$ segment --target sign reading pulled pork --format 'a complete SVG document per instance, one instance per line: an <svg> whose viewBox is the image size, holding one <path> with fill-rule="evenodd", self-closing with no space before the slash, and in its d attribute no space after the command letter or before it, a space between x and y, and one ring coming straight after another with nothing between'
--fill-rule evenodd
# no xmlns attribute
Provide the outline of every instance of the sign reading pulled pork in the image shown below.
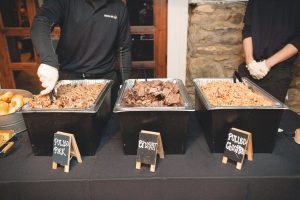
<svg viewBox="0 0 300 200"><path fill-rule="evenodd" d="M63 134L60 134L59 132L54 134L53 147L53 162L63 165L68 165L69 161L70 153L70 149L71 137L67 135Z"/></svg>
<svg viewBox="0 0 300 200"><path fill-rule="evenodd" d="M64 172L69 172L69 167L70 161L74 156L80 164L82 161L80 153L74 135L72 134L57 131L54 135L53 144L52 167L53 169L57 169L57 164L64 166Z"/></svg>

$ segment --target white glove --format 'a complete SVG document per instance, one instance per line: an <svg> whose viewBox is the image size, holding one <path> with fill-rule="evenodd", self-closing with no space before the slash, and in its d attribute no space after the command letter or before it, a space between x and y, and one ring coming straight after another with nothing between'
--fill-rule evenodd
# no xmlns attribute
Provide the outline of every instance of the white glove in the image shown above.
<svg viewBox="0 0 300 200"><path fill-rule="evenodd" d="M39 78L39 79L42 83L42 87L46 88L39 93L42 95L44 95L50 93L53 89L54 88L59 76L58 73L58 69L56 69L56 68L46 64L40 64L39 68L38 66L37 74Z"/></svg>
<svg viewBox="0 0 300 200"><path fill-rule="evenodd" d="M267 65L265 60L262 61L257 63L259 71L261 71L263 75L263 77L262 78L266 76L270 70L270 69Z"/></svg>
<svg viewBox="0 0 300 200"><path fill-rule="evenodd" d="M254 59L252 62L247 65L246 66L246 67L248 70L250 74L254 79L258 79L258 80L263 78L265 76L264 71L263 73L260 69L262 64L258 64L261 62L256 62Z"/></svg>

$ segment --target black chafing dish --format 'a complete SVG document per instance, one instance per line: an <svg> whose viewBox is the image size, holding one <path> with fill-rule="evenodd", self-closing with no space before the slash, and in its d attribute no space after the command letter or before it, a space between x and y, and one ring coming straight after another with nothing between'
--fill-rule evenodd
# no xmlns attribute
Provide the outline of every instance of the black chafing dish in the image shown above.
<svg viewBox="0 0 300 200"><path fill-rule="evenodd" d="M277 131L283 110L288 108L282 103L258 86L245 77L243 80L248 87L253 91L266 97L273 102L271 106L217 106L211 105L201 89L201 85L205 84L212 81L226 81L233 82L232 78L198 78L193 80L195 88L195 109L199 120L204 130L207 142L212 153L220 153L224 152L225 144L229 130L232 127L238 128L252 133L253 137L253 148L255 153L272 153L275 143Z"/></svg>
<svg viewBox="0 0 300 200"><path fill-rule="evenodd" d="M58 131L66 132L74 134L81 154L84 155L94 155L99 144L103 130L105 127L110 115L111 93L112 80L96 79L94 80L63 80L58 82L55 88L55 92L60 85L69 84L88 84L101 83L105 85L105 86L98 96L94 104L90 108L84 109L35 109L31 108L27 105L22 108L21 112L22 112L27 129L34 154L39 156L48 155L52 155L53 141L54 133Z"/></svg>
<svg viewBox="0 0 300 200"><path fill-rule="evenodd" d="M136 154L138 141L139 132L142 130L160 132L162 139L164 149L167 154L185 154L185 143L188 131L188 124L190 115L190 111L194 111L192 102L181 80L177 79L147 79L151 80L169 81L179 86L180 94L184 105L176 107L129 107L122 104L123 97L126 90L132 88L134 85L135 81L146 81L143 79L130 79L126 80L121 90L114 108L114 111L119 117L122 138L125 154L130 155Z"/></svg>

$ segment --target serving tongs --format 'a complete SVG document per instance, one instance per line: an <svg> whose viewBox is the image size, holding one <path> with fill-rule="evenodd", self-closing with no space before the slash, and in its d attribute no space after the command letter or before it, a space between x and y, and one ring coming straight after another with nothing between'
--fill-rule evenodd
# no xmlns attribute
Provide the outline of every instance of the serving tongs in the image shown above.
<svg viewBox="0 0 300 200"><path fill-rule="evenodd" d="M133 87L134 86L135 86L137 79L139 79L139 75L141 70L143 70L144 74L145 81L147 82L147 76L146 69L147 68L143 67L139 69L138 68L138 72L135 80L134 81Z"/></svg>
<svg viewBox="0 0 300 200"><path fill-rule="evenodd" d="M45 96L49 95L49 98L52 105L56 100L57 98L56 92L57 93L56 85L49 93L44 95L40 94L36 95L39 96Z"/></svg>
<svg viewBox="0 0 300 200"><path fill-rule="evenodd" d="M242 83L245 84L242 78L238 72L239 71L234 71L233 78L233 82L236 83L237 81L235 80L237 80Z"/></svg>
<svg viewBox="0 0 300 200"><path fill-rule="evenodd" d="M57 98L55 87L49 94L50 99L51 103L51 104L55 102Z"/></svg>
<svg viewBox="0 0 300 200"><path fill-rule="evenodd" d="M236 79L241 83L245 85L247 85L248 88L254 92L254 90L251 86L246 84L243 80L240 74L236 71L235 71L233 75L233 82L236 83L237 82Z"/></svg>

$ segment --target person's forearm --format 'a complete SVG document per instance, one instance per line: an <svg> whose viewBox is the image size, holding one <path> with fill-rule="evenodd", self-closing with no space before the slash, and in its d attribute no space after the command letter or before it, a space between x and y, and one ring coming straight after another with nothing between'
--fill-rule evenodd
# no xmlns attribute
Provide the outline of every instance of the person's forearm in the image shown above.
<svg viewBox="0 0 300 200"><path fill-rule="evenodd" d="M132 65L131 62L131 50L128 48L124 48L126 49L121 49L120 52L121 56L120 57L120 67L122 79L123 83L125 80L130 78Z"/></svg>
<svg viewBox="0 0 300 200"><path fill-rule="evenodd" d="M247 64L251 63L254 59L253 54L253 46L252 37L247 37L249 38L245 38L243 41L243 47L245 56L245 60L246 64Z"/></svg>
<svg viewBox="0 0 300 200"><path fill-rule="evenodd" d="M57 56L53 47L53 45L51 39L51 31L52 27L50 23L47 18L41 17L39 17L34 19L33 24L31 28L31 39L34 46L40 58L41 63L42 63L58 68L59 65Z"/></svg>
<svg viewBox="0 0 300 200"><path fill-rule="evenodd" d="M270 68L271 68L277 64L286 60L290 58L296 54L298 53L298 49L293 45L291 44L287 44L287 45L275 54L266 60L266 65Z"/></svg>

